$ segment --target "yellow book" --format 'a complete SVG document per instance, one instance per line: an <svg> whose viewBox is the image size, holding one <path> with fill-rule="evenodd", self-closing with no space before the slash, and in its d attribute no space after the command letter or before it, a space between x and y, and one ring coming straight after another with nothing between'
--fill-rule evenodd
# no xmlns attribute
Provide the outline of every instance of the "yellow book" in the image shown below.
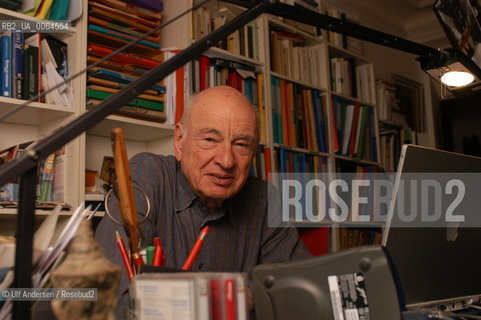
<svg viewBox="0 0 481 320"><path fill-rule="evenodd" d="M46 19L54 0L42 0L42 1L36 13L35 12L35 17L39 19Z"/></svg>

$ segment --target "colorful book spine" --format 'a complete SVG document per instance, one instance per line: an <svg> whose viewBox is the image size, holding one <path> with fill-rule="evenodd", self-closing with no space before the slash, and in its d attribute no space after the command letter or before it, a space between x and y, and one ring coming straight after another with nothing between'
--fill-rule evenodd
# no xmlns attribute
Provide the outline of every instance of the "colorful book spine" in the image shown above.
<svg viewBox="0 0 481 320"><path fill-rule="evenodd" d="M164 105L163 103L151 101L139 98L134 99L128 103L128 105L141 107L153 110L162 111L164 111ZM97 90L89 89L88 87L87 92L87 96L90 98L97 99L101 100L106 99L112 95L113 95L113 93L105 92Z"/></svg>
<svg viewBox="0 0 481 320"><path fill-rule="evenodd" d="M70 5L71 0L55 0L53 4L50 12L48 18L49 20L58 21L64 21L68 19L68 13Z"/></svg>
<svg viewBox="0 0 481 320"><path fill-rule="evenodd" d="M2 35L0 39L1 57L1 69L2 67L0 86L0 96L8 97L12 97L12 84L11 86L12 78L12 69L11 65L12 53L12 38L11 31L7 31Z"/></svg>
<svg viewBox="0 0 481 320"><path fill-rule="evenodd" d="M99 32L110 36L124 40L128 40L129 41L137 39L137 38L138 37L127 34L116 31L92 24L89 24L87 29ZM139 43L153 48L160 49L160 44L145 40L141 40L137 42Z"/></svg>

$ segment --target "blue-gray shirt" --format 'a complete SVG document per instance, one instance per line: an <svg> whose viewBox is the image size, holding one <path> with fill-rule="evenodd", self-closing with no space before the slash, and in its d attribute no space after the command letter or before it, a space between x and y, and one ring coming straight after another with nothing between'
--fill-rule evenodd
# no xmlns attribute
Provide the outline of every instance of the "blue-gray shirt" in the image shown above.
<svg viewBox="0 0 481 320"><path fill-rule="evenodd" d="M151 202L151 212L147 219L139 225L144 241L143 246L151 244L152 237L160 236L165 256L165 267L181 268L196 240L201 228L208 224L210 229L203 246L192 267L193 271L250 272L255 265L266 263L280 262L309 257L309 254L300 241L295 228L277 228L268 226L268 204L273 203L277 196L273 188L269 188L266 182L250 176L239 193L224 202L222 207L209 214L205 206L192 191L186 178L181 170L180 165L173 156L166 156L142 153L133 157L130 162L131 173L133 182L145 191ZM96 238L103 248L106 255L112 262L122 266L122 274L119 292L123 297L119 304L125 305L128 280L115 242L115 230L118 230L127 243L123 228L105 216L97 227ZM146 211L146 202L144 196L136 190L136 199L140 222ZM108 205L114 215L120 221L116 197L111 197Z"/></svg>

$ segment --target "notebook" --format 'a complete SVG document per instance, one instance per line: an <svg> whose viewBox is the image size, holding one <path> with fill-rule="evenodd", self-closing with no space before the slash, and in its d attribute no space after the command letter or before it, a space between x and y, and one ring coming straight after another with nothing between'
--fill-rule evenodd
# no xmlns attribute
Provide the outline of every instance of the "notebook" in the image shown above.
<svg viewBox="0 0 481 320"><path fill-rule="evenodd" d="M470 304L479 303L481 294L481 224L478 220L481 215L481 177L481 158L474 157L412 145L403 145L399 165L395 180L389 212L389 217L383 236L383 243L391 256L398 273L404 295L401 302L409 310L427 309L431 310L452 311L468 308ZM411 207L412 199L405 195L401 196L408 178L413 176L427 178L440 181L443 205L443 214L456 197L462 195L463 205L456 206L456 215L462 215L466 222L440 222L424 224L420 227L412 227L413 224L419 223L419 217L408 223L402 223L400 214L419 209L422 205ZM464 195L456 188L446 187L447 181L457 178L466 184ZM398 202L404 202L405 206L400 213ZM425 203L432 204L437 200L429 200Z"/></svg>

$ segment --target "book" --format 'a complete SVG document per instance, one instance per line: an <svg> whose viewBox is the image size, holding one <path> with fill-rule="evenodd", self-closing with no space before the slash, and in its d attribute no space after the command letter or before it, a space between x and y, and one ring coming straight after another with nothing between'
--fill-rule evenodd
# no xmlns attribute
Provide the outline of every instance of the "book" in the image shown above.
<svg viewBox="0 0 481 320"><path fill-rule="evenodd" d="M103 4L119 10L134 14L146 19L155 21L161 19L162 15L161 10L149 9L135 4L122 1L118 0L96 0ZM161 1L156 1L159 2Z"/></svg>
<svg viewBox="0 0 481 320"><path fill-rule="evenodd" d="M68 13L70 5L70 0L54 0L51 10L48 16L49 21L50 20L57 21L63 21L68 20Z"/></svg>
<svg viewBox="0 0 481 320"><path fill-rule="evenodd" d="M42 0L42 1L35 14L35 18L44 20L45 19L46 19L49 12L51 8L54 1L55 0Z"/></svg>
<svg viewBox="0 0 481 320"><path fill-rule="evenodd" d="M126 84L136 80L138 77L130 75L121 72L117 72L104 68L94 67L89 70L89 76L96 77L103 79ZM160 92L165 93L166 89L165 87L157 84L150 87L154 90L158 90Z"/></svg>
<svg viewBox="0 0 481 320"><path fill-rule="evenodd" d="M162 111L164 111L164 105L163 103L151 101L139 98L134 98L133 100L128 103L128 105L141 107L153 110ZM106 99L112 95L113 95L113 93L96 90L89 88L87 88L87 97L95 99L102 100Z"/></svg>
<svg viewBox="0 0 481 320"><path fill-rule="evenodd" d="M163 7L163 2L162 2L158 0L125 0L125 2L134 4L135 5L159 11L163 11L164 5Z"/></svg>
<svg viewBox="0 0 481 320"><path fill-rule="evenodd" d="M40 179L39 184L39 190L38 201L53 201L53 196L54 164L56 153L52 152L45 160L41 168L41 172L39 172Z"/></svg>
<svg viewBox="0 0 481 320"><path fill-rule="evenodd" d="M1 71L0 90L0 96L8 97L12 97L12 66L11 62L12 56L12 31L6 31L1 35L0 40L0 52L1 50L0 60L2 72Z"/></svg>
<svg viewBox="0 0 481 320"><path fill-rule="evenodd" d="M90 85L94 84L95 85L99 85L105 87L113 88L116 89L120 89L126 86L126 84L114 81L107 80L91 76L87 76L87 84ZM158 90L148 89L143 92L143 93L151 95L157 95L162 94L164 93Z"/></svg>
<svg viewBox="0 0 481 320"><path fill-rule="evenodd" d="M87 29L99 32L110 36L124 40L132 41L138 39L138 37L133 35L127 34L100 26L93 24L89 24ZM160 45L159 43L155 43L151 41L145 40L141 40L137 42L137 43L148 46L153 48L160 49Z"/></svg>
<svg viewBox="0 0 481 320"><path fill-rule="evenodd" d="M50 35L48 35L43 38L47 43L53 58L55 62L55 68L60 76L62 76L65 80L68 76L68 67L67 44L64 42Z"/></svg>
<svg viewBox="0 0 481 320"><path fill-rule="evenodd" d="M90 65L97 64L94 66L101 67L102 67L116 71L122 72L136 76L140 76L146 72L147 70L135 66L114 61L110 60L107 60L100 62L102 58L95 56L91 55L87 55L87 63Z"/></svg>
<svg viewBox="0 0 481 320"><path fill-rule="evenodd" d="M120 25L131 28L136 31L145 33L152 30L151 26L144 25L140 23L135 20L127 18L123 16L117 15L117 14L103 8L95 7L89 7L89 15L91 15L107 21L113 22ZM160 34L160 32L153 32L156 34Z"/></svg>
<svg viewBox="0 0 481 320"><path fill-rule="evenodd" d="M38 94L38 80L39 82L38 73L38 57L39 51L37 47L26 44L24 50L24 75L22 89L22 99L26 100L30 100Z"/></svg>
<svg viewBox="0 0 481 320"><path fill-rule="evenodd" d="M90 8L97 8L109 13L114 16L125 19L129 21L133 21L137 24L145 26L150 28L154 28L160 25L160 21L154 21L143 18L136 14L131 13L113 8L103 4L92 1L88 2Z"/></svg>
<svg viewBox="0 0 481 320"><path fill-rule="evenodd" d="M148 100L160 102L164 102L164 98L163 95L154 95L142 93L136 97ZM89 85L88 88L95 90L97 90L106 92L115 93L119 91L116 89L103 86L99 85Z"/></svg>
<svg viewBox="0 0 481 320"><path fill-rule="evenodd" d="M14 32L12 35L12 97L20 99L22 98L22 94L24 71L24 32Z"/></svg>
<svg viewBox="0 0 481 320"><path fill-rule="evenodd" d="M127 64L136 65L144 68L151 69L156 67L162 63L156 60L142 57L137 55L125 53L119 53L112 56L112 60ZM104 57L112 53L115 50L106 47L95 44L88 44L87 49L88 53L96 55L102 57Z"/></svg>
<svg viewBox="0 0 481 320"><path fill-rule="evenodd" d="M160 122L165 122L166 118L165 112L161 111L153 110L145 108L126 105L128 106L123 106L117 109L116 113L122 115L145 120ZM103 100L93 99L88 99L87 104L87 109L90 109L100 104Z"/></svg>
<svg viewBox="0 0 481 320"><path fill-rule="evenodd" d="M93 16L89 16L88 18L88 22L102 27L107 28L121 32L130 35L139 37L144 35L143 33L139 32L138 32L127 27L122 26L115 23L103 20ZM146 40L154 42L159 42L160 40L160 35L150 35L143 38Z"/></svg>
<svg viewBox="0 0 481 320"><path fill-rule="evenodd" d="M25 63L26 72L28 67L28 72L29 73L25 72L24 84L25 82L27 84L23 86L26 93L25 98L22 92L23 99L29 100L38 95L42 92L41 85L42 87L42 57L40 48L41 46L41 41L42 37L40 33L30 34L25 33L24 38L24 43L25 47L24 51L25 55L25 60L29 59ZM38 102L42 102L43 100L40 96L37 99Z"/></svg>

